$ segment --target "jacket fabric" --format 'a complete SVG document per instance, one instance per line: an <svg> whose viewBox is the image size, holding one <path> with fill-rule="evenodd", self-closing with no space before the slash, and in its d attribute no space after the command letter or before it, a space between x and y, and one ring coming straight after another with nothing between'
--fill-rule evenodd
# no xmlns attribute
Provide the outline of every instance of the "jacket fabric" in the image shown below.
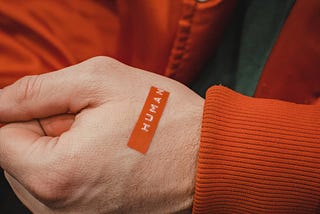
<svg viewBox="0 0 320 214"><path fill-rule="evenodd" d="M0 1L0 8L1 19L0 46L3 51L0 52L0 86L4 86L13 82L18 78L26 75L43 73L62 68L82 61L93 56L100 55L110 56L130 65L170 77L187 84L192 81L208 58L208 53L217 47L219 41L236 5L236 0L221 1L217 0L212 0L205 3L198 3L193 0L178 0L170 1L146 0L130 1L126 0L94 1L61 1Z"/></svg>
<svg viewBox="0 0 320 214"><path fill-rule="evenodd" d="M193 211L197 213L319 213L319 168L318 161L320 137L320 105L300 105L292 103L315 103L319 94L320 80L319 67L320 47L318 23L320 19L316 18L320 7L319 1L296 1L293 5L267 60L254 95L255 97L274 98L266 99L245 97L221 86L212 87L207 92L203 121L201 141L199 153L197 177ZM279 99L292 102L284 102Z"/></svg>

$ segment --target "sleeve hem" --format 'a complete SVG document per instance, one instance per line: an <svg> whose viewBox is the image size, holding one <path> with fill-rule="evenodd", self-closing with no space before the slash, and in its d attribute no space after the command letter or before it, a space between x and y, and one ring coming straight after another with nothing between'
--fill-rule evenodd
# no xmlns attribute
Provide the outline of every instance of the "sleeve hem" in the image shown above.
<svg viewBox="0 0 320 214"><path fill-rule="evenodd" d="M245 213L249 212L258 213L296 213L315 212L320 198L320 164L318 160L320 156L320 108L316 105L304 105L269 99L252 98L242 95L222 86L213 86L207 91L203 117L200 147L199 151L193 213Z"/></svg>

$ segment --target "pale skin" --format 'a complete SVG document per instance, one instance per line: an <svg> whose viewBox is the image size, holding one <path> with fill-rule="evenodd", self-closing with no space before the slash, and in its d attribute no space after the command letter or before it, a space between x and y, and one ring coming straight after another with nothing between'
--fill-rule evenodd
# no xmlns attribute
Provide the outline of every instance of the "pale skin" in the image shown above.
<svg viewBox="0 0 320 214"><path fill-rule="evenodd" d="M19 199L34 213L177 213L191 210L194 191L197 159L204 100L182 84L170 79L125 65L113 59L105 57L96 57L77 65L44 75L26 77L0 91L0 122L7 124L0 129L0 166L4 169L6 177ZM128 147L127 142L147 96L150 86L155 86L170 92L170 97L148 152L144 155Z"/></svg>

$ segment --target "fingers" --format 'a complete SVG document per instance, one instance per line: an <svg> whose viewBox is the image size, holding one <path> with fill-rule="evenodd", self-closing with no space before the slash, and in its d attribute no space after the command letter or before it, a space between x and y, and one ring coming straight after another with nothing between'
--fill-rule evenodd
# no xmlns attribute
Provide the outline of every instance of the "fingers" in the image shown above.
<svg viewBox="0 0 320 214"><path fill-rule="evenodd" d="M71 114L63 114L65 115L60 115L47 118L41 119L39 121L46 135L49 136L54 137L59 136L63 133L69 130L73 123L75 119L75 115Z"/></svg>
<svg viewBox="0 0 320 214"><path fill-rule="evenodd" d="M39 161L44 161L50 157L49 152L55 143L52 137L45 136L42 130L37 121L33 121L29 122L10 124L5 126L0 129L0 166L9 173L14 176L20 180L25 180L25 178L30 178L31 173L35 172L37 167L39 167Z"/></svg>
<svg viewBox="0 0 320 214"><path fill-rule="evenodd" d="M90 105L97 92L92 89L96 87L97 83L92 81L94 75L92 74L97 62L92 60L54 72L41 75L29 76L22 78L12 85L5 88L0 91L0 123L30 120L36 118L42 118L65 113L76 113Z"/></svg>
<svg viewBox="0 0 320 214"><path fill-rule="evenodd" d="M60 136L63 133L69 130L74 121L74 115L61 115L40 120L40 124L36 121L8 124L0 129L0 166L12 174L18 174L21 176L31 170L32 164L34 165L37 160L42 160L43 157L47 158L49 156L42 156L58 141L52 137Z"/></svg>
<svg viewBox="0 0 320 214"><path fill-rule="evenodd" d="M63 133L63 137L68 138L69 132L63 132L64 129L69 129L73 121L73 115L62 115L56 117L48 118L43 120L43 130L38 121L14 123L6 125L0 129L0 167L2 168L31 194L35 198L46 205L57 206L61 203L64 203L71 191L70 184L68 180L68 175L66 169L69 169L66 162L67 158L63 155L68 154L68 141L61 142L59 137L53 137L45 136L44 130L53 135L59 135ZM25 194L20 192L21 195Z"/></svg>
<svg viewBox="0 0 320 214"><path fill-rule="evenodd" d="M0 166L13 177L37 199L50 203L56 203L58 199L65 199L67 193L64 174L62 172L64 165L60 165L63 160L60 149L58 149L59 137L53 137L45 136L40 126L38 121L32 121L30 122L8 124L0 129Z"/></svg>

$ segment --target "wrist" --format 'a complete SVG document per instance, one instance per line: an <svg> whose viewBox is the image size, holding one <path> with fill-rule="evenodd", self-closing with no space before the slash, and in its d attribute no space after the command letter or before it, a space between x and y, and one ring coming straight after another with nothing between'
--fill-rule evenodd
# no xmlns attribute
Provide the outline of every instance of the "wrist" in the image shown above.
<svg viewBox="0 0 320 214"><path fill-rule="evenodd" d="M191 211L195 186L196 170L201 128L204 100L200 97L189 90L185 96L181 96L181 92L176 94L176 91L170 90L174 92L170 94L169 99L149 149L145 155L140 155L134 167L136 177L132 178L133 183L128 185L135 185L137 190L134 198L140 197L144 204L143 210L136 210L140 213L175 213L186 210ZM132 201L133 205L137 201ZM133 193L124 193L128 195Z"/></svg>

